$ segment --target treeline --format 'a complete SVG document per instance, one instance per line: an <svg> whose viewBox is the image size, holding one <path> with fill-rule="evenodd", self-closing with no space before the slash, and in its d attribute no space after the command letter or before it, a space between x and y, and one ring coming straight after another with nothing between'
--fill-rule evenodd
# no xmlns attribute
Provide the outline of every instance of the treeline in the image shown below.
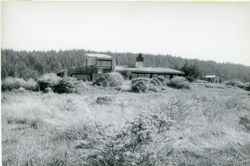
<svg viewBox="0 0 250 166"><path fill-rule="evenodd" d="M98 52L80 49L60 51L17 51L9 49L1 49L1 69L2 79L9 76L23 78L25 79L32 78L36 79L41 75L45 73L52 72L56 72L67 67L78 66L82 66L86 58L85 53L102 53L110 55L116 59L116 64L121 65L134 66L137 54L131 53ZM185 64L196 65L200 73L198 78L202 78L205 74L215 74L221 77L222 80L237 79L243 81L250 81L250 66L246 66L237 64L225 63L217 63L213 61L203 61L196 59L185 59L180 57L176 57L169 55L161 55L143 54L144 60L144 65L148 67L165 67L177 69L181 69Z"/></svg>

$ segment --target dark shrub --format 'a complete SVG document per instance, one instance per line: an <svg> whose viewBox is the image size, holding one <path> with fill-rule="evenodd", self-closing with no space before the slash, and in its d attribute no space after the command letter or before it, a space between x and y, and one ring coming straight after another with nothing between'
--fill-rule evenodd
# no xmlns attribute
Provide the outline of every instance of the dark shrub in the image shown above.
<svg viewBox="0 0 250 166"><path fill-rule="evenodd" d="M41 91L45 91L45 89L49 87L53 89L53 87L59 83L62 79L63 78L59 77L54 73L49 73L45 74L38 79L38 82L39 88Z"/></svg>
<svg viewBox="0 0 250 166"><path fill-rule="evenodd" d="M138 78L132 79L131 82L131 91L138 93L142 92L146 92L149 88L150 83L150 79L145 77L140 77Z"/></svg>
<svg viewBox="0 0 250 166"><path fill-rule="evenodd" d="M199 75L200 77L200 72L197 66L198 65L192 64L185 63L183 67L179 69L185 73L185 76L188 81L193 82Z"/></svg>
<svg viewBox="0 0 250 166"><path fill-rule="evenodd" d="M250 131L250 119L246 116L241 116L239 122L239 124L243 126L249 131Z"/></svg>
<svg viewBox="0 0 250 166"><path fill-rule="evenodd" d="M77 80L74 78L70 77L66 77L59 81L59 83L53 87L53 91L57 93L72 93L76 92L75 85L77 84Z"/></svg>
<svg viewBox="0 0 250 166"><path fill-rule="evenodd" d="M168 85L166 84L170 81L168 79L162 76L158 76L153 78L152 78L150 82L152 84L156 86L163 86Z"/></svg>
<svg viewBox="0 0 250 166"><path fill-rule="evenodd" d="M186 75L186 79L190 82L193 82L195 79L193 77L187 76Z"/></svg>
<svg viewBox="0 0 250 166"><path fill-rule="evenodd" d="M103 74L97 77L97 78L93 83L93 85L101 86L105 87L109 86L108 79L108 74Z"/></svg>

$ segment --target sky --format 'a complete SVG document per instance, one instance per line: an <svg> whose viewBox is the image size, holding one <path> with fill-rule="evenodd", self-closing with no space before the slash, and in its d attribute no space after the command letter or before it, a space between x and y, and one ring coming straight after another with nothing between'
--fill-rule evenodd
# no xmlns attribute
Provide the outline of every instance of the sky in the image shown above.
<svg viewBox="0 0 250 166"><path fill-rule="evenodd" d="M186 58L195 58L203 60L211 60L219 62L227 62L244 64L250 66L250 2L167 2L60 2L32 2L2 2L1 18L2 16L1 41L2 48L11 48L17 50L48 50L85 49L99 51L128 52L139 53L166 54Z"/></svg>

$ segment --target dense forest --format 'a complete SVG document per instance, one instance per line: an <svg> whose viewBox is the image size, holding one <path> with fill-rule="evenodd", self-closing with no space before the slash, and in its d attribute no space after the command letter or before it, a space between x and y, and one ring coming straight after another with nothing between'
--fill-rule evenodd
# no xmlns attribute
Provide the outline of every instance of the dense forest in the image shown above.
<svg viewBox="0 0 250 166"><path fill-rule="evenodd" d="M94 51L79 49L61 51L18 51L10 49L1 49L1 75L3 79L9 76L16 77L24 78L25 79L32 78L36 79L37 78L44 73L52 72L56 72L67 67L78 66L82 66L82 65L86 58L85 53L102 53L110 55L116 59L116 65L124 65L133 66L135 62L137 54L131 53L102 52L98 52ZM180 57L176 57L169 55L161 55L143 54L144 60L144 65L149 67L165 67L177 69L181 69L185 64L196 65L200 73L199 78L201 78L207 74L215 74L221 77L222 80L237 79L243 81L250 81L250 66L246 66L238 64L226 63L217 63L213 61L204 61L196 59L185 59Z"/></svg>

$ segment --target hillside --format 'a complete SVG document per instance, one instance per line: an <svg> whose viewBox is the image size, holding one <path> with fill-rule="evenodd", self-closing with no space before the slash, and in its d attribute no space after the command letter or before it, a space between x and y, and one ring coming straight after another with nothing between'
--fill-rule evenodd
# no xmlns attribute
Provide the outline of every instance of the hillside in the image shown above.
<svg viewBox="0 0 250 166"><path fill-rule="evenodd" d="M230 86L220 85L208 85L201 83L193 83L190 90L184 89L174 89L166 87L164 91L143 93L122 92L114 89L90 86L86 85L83 91L77 94L64 94L33 92L23 92L11 91L2 93L2 135L3 165L13 165L17 166L26 165L139 165L215 165L219 166L226 165L242 165L246 166L250 164L250 98L248 92L242 89Z"/></svg>
<svg viewBox="0 0 250 166"><path fill-rule="evenodd" d="M84 54L92 52L98 53L102 53L110 55L114 57L118 65L127 65L132 66L134 65L137 54L129 53L98 52L87 50L82 50L48 51L29 51L31 52L23 51L18 51L6 49L1 49L2 71L2 79L8 76L26 78L36 78L45 73L51 72L55 72L67 67L78 66L82 66L85 59ZM250 81L250 67L238 64L222 63L218 63L211 61L203 61L195 59L185 59L178 57L174 57L170 55L161 55L143 54L144 58L144 62L145 66L152 67L166 67L170 68L179 69L186 63L191 64L195 64L198 68L200 72L200 78L207 74L215 74L221 77L222 80L237 79L243 81Z"/></svg>

